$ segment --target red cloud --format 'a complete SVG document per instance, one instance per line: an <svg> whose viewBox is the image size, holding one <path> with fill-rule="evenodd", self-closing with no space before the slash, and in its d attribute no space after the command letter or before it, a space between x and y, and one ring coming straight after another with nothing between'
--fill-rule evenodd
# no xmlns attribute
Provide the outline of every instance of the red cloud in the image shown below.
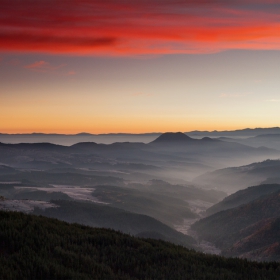
<svg viewBox="0 0 280 280"><path fill-rule="evenodd" d="M71 76L76 75L76 72L72 70L68 72L67 75L67 76Z"/></svg>
<svg viewBox="0 0 280 280"><path fill-rule="evenodd" d="M25 68L30 69L39 69L37 68L41 69L44 68L49 67L49 63L48 63L44 61L39 61L32 64L28 65L26 65Z"/></svg>
<svg viewBox="0 0 280 280"><path fill-rule="evenodd" d="M101 1L77 0L62 1L46 0L39 1L31 0L26 1L5 0L1 2L0 21L0 51L17 51L88 55L124 55L147 54L186 53L200 53L215 52L228 49L280 49L280 9L278 1L250 0L217 1L195 0L140 0L131 1L125 0L105 0Z"/></svg>
<svg viewBox="0 0 280 280"><path fill-rule="evenodd" d="M66 65L64 64L56 66L54 66L49 63L45 61L38 61L31 64L24 66L24 68L32 70L39 72L47 72L56 70Z"/></svg>

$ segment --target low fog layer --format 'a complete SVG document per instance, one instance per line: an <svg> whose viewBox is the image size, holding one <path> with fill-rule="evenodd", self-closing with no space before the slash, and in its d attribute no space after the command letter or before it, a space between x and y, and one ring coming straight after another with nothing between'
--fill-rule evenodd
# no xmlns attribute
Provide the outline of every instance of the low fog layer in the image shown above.
<svg viewBox="0 0 280 280"><path fill-rule="evenodd" d="M194 179L193 182L207 189L213 189L226 191L229 194L233 193L239 190L244 189L247 187L267 183L280 183L280 160L265 160L267 161L258 162L243 166L220 169L215 171L206 173Z"/></svg>

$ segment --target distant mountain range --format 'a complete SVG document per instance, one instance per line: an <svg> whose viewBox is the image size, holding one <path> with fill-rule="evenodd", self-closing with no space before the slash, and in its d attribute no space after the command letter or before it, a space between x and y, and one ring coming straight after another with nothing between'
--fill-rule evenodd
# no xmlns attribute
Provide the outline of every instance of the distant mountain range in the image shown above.
<svg viewBox="0 0 280 280"><path fill-rule="evenodd" d="M234 142L250 146L255 147L259 147L263 146L274 149L280 150L280 134L263 134L259 135L247 138L240 138L222 137L218 137L217 139L228 142Z"/></svg>
<svg viewBox="0 0 280 280"><path fill-rule="evenodd" d="M0 133L0 142L7 143L27 143L44 142L48 142L56 144L68 145L72 145L79 142L95 142L99 143L110 144L116 142L140 142L147 143L151 142L163 133L158 132L152 133L143 133L139 134L127 133L118 133L98 134L94 134L83 132L76 134L60 134L52 133L48 134L44 133L16 134L10 134ZM211 137L251 137L260 135L265 134L280 134L280 127L275 127L273 128L260 128L250 129L250 128L238 130L226 131L193 131L185 132L188 136L196 138Z"/></svg>
<svg viewBox="0 0 280 280"><path fill-rule="evenodd" d="M120 133L112 134L94 134L86 133L70 134L72 135L66 134L46 134L42 133L22 134L0 134L0 142L13 144L20 143L31 143L46 142L63 145L69 146L81 142L93 142L107 144L111 144L115 142L139 142L148 143L152 141L162 133L131 134Z"/></svg>
<svg viewBox="0 0 280 280"><path fill-rule="evenodd" d="M280 134L280 127L275 127L271 128L255 128L253 129L249 128L237 130L227 131L200 131L196 131L186 132L189 136L196 137L203 137L207 136L212 137L220 137L224 136L233 137L251 137L260 135L265 134Z"/></svg>
<svg viewBox="0 0 280 280"><path fill-rule="evenodd" d="M129 180L146 181L153 179L160 179L178 183L186 182L203 173L226 166L243 165L252 162L264 160L268 158L273 159L280 157L280 151L275 150L264 147L257 148L233 142L227 142L207 137L200 139L196 139L179 132L180 133L165 133L154 139L148 143L134 142L117 142L110 144L99 144L91 141L81 142L68 146L61 145L50 143L34 143L6 144L0 143L0 164L22 169L44 170L62 168L84 168L107 175L120 176ZM259 182L253 182L254 185Z"/></svg>

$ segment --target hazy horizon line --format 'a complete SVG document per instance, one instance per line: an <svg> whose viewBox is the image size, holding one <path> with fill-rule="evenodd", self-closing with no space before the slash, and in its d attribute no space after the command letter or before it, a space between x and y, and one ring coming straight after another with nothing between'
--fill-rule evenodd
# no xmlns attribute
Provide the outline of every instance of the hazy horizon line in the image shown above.
<svg viewBox="0 0 280 280"><path fill-rule="evenodd" d="M269 129L280 129L280 127L276 126L278 127L258 127L252 128L248 127L244 128L229 130L201 130L181 131L174 131L154 132L133 133L129 132L119 132L113 133L115 132L101 133L97 133L99 134L88 132L67 133L47 132L28 132L22 133L18 132L14 133L10 133L0 132L0 135L61 135L72 136L83 135L85 134L94 136L103 135L101 136L108 135L150 135L154 134L173 133L180 132L184 133L205 132L211 133L216 132L231 132L247 130L251 130L264 129L264 130Z"/></svg>

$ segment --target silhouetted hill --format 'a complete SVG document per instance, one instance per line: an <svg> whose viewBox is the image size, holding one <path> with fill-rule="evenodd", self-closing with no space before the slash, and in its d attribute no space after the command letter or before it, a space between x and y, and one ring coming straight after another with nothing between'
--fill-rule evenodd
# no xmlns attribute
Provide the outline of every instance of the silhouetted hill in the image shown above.
<svg viewBox="0 0 280 280"><path fill-rule="evenodd" d="M253 155L258 156L265 154L270 155L274 155L278 153L280 156L280 151L278 151L264 147L260 147L256 148L239 143L222 141L217 139L212 139L208 137L205 137L201 139L195 139L188 136L183 133L180 132L176 133L165 133L158 137L158 138L145 146L149 146L168 149L165 151L172 151L179 150L190 155L200 156L202 154L209 156L211 154L211 158L220 157L238 157L242 155L252 156ZM170 150L172 148L176 148L174 149Z"/></svg>
<svg viewBox="0 0 280 280"><path fill-rule="evenodd" d="M210 138L211 137L204 137L200 140L203 142L219 142L219 140Z"/></svg>
<svg viewBox="0 0 280 280"><path fill-rule="evenodd" d="M224 198L223 200L216 204L206 210L205 215L209 216L218 212L229 209L234 208L252 201L265 195L267 195L273 193L277 191L280 191L280 184L263 184L265 185L254 186L246 188Z"/></svg>
<svg viewBox="0 0 280 280"><path fill-rule="evenodd" d="M30 150L35 151L39 150L44 151L58 151L63 152L68 150L68 147L60 145L49 143L45 142L47 143L26 143L12 144L8 144L0 143L0 146L3 148L10 148L20 150Z"/></svg>
<svg viewBox="0 0 280 280"><path fill-rule="evenodd" d="M196 139L192 138L181 132L174 133L168 132L170 133L165 133L159 136L158 138L151 142L152 143L159 143L170 144L174 143L176 144L191 143L207 143L220 142L219 140L213 139L209 137L205 137L201 139Z"/></svg>
<svg viewBox="0 0 280 280"><path fill-rule="evenodd" d="M81 279L85 280L92 279L116 279L120 280L141 279L152 279L156 280L163 279L175 280L184 279L210 280L223 279L233 280L248 279L254 280L261 279L279 279L280 263L259 263L238 259L227 259L223 257L204 254L165 242L149 239L137 238L108 229L95 229L75 224L71 225L57 220L18 213L0 211L0 229L1 239L0 266L2 279Z"/></svg>
<svg viewBox="0 0 280 280"><path fill-rule="evenodd" d="M222 254L229 256L247 257L254 260L270 261L273 260L280 261L280 190L274 193L266 196L263 196L253 201L235 208L219 212L203 219L193 224L192 229L196 230L200 238L204 239L213 243L219 248L222 249Z"/></svg>
<svg viewBox="0 0 280 280"><path fill-rule="evenodd" d="M192 141L194 141L194 139L193 139L181 132L173 133L169 132L161 135L156 139L150 143L179 143L177 142L182 143Z"/></svg>
<svg viewBox="0 0 280 280"><path fill-rule="evenodd" d="M76 144L75 144L70 147L74 148L95 148L98 144L94 142L81 142Z"/></svg>
<svg viewBox="0 0 280 280"><path fill-rule="evenodd" d="M82 133L75 134L75 136L91 136L95 134L92 134L84 132L80 132Z"/></svg>

